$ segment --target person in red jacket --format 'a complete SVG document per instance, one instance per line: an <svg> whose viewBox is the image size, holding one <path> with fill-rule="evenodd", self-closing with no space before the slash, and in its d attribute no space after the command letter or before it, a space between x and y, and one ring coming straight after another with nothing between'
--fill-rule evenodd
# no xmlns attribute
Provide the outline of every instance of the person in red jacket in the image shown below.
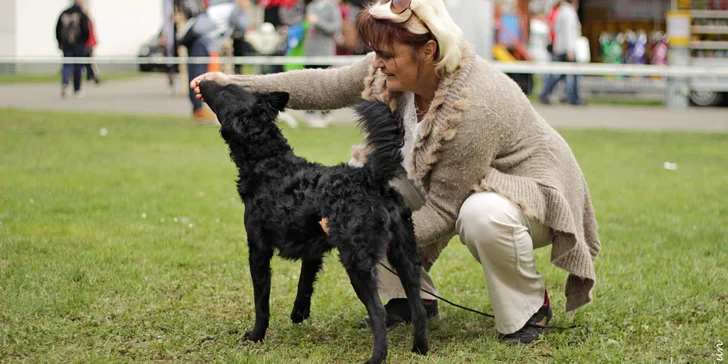
<svg viewBox="0 0 728 364"><path fill-rule="evenodd" d="M554 25L557 13L562 1L559 0L554 3L551 10L548 15L548 19L547 19L550 32L548 49L549 53L554 53L552 48L555 38Z"/></svg>
<svg viewBox="0 0 728 364"><path fill-rule="evenodd" d="M92 59L95 46L97 45L97 41L95 35L94 26L92 21L89 16L88 22L89 34L88 39L85 45L86 49L86 56ZM97 85L101 82L100 77L100 71L97 65L90 60L86 65L87 80L89 81L93 80ZM88 17L88 12L86 11L87 15Z"/></svg>

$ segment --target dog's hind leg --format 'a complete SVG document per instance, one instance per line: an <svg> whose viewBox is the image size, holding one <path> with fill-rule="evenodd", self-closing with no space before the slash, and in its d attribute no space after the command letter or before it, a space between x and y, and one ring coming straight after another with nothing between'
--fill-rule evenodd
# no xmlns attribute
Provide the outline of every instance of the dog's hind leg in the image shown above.
<svg viewBox="0 0 728 364"><path fill-rule="evenodd" d="M308 318L310 313L311 298L314 290L313 286L315 282L317 274L320 270L322 266L322 257L315 259L303 260L299 279L297 296L294 303L293 309L291 313L291 320L295 323L299 323Z"/></svg>
<svg viewBox="0 0 728 364"><path fill-rule="evenodd" d="M413 323L413 341L412 352L425 355L429 349L427 337L427 320L426 313L420 292L421 287L420 282L420 272L421 268L420 257L418 253L411 223L409 223L410 229L406 229L407 222L401 221L393 225L394 232L393 240L389 245L387 252L388 261L395 269L405 291L410 306L412 325Z"/></svg>
<svg viewBox="0 0 728 364"><path fill-rule="evenodd" d="M377 283L374 266L368 269L364 266L355 263L353 267L345 264L351 283L358 297L366 307L369 316L372 320L373 344L373 352L371 357L366 363L368 364L383 363L386 358L387 352L387 333L385 324L386 312L382 304L377 291Z"/></svg>
<svg viewBox="0 0 728 364"><path fill-rule="evenodd" d="M263 341L269 322L269 317L270 313L269 306L271 279L270 261L273 255L273 250L269 247L262 245L259 235L248 230L249 252L249 263L254 290L255 310L255 324L254 329L245 333L245 338L255 342Z"/></svg>
<svg viewBox="0 0 728 364"><path fill-rule="evenodd" d="M338 236L333 228L329 238L339 250L340 261L346 270L352 285L358 297L365 307L372 322L373 344L372 356L366 363L382 363L387 358L387 334L385 322L386 318L386 312L377 291L377 277L376 262L380 260L384 252L379 249L383 245L374 243L380 234L371 234L370 230L359 227L357 233ZM336 220L330 220L330 226L336 226Z"/></svg>

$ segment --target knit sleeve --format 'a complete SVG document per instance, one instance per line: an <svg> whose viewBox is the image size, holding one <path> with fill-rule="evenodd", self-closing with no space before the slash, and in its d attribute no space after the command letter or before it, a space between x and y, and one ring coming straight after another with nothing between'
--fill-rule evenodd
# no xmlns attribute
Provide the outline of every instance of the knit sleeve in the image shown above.
<svg viewBox="0 0 728 364"><path fill-rule="evenodd" d="M346 67L325 69L307 69L267 75L239 75L231 76L231 82L239 85L253 92L287 92L290 96L288 107L292 109L307 110L330 110L348 107L356 103L360 98L361 93L364 89L364 81L373 62L374 54L370 53L364 59Z"/></svg>
<svg viewBox="0 0 728 364"><path fill-rule="evenodd" d="M500 131L494 130L499 123L490 123L485 121L495 117L491 111L482 108L482 112L468 112L468 118L477 120L463 120L459 125L452 140L448 141L443 141L437 155L437 161L433 166L429 176L429 188L427 193L425 206L413 213L413 220L417 242L421 247L439 242L444 238L453 236L455 232L455 226L461 205L472 192L474 186L478 184L485 174L485 168L490 165L497 153L501 143L493 137L502 135Z"/></svg>

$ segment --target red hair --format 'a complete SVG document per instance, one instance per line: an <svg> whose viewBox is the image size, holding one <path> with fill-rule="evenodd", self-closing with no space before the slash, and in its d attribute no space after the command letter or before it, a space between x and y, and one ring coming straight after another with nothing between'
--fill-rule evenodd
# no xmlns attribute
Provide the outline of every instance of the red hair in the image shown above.
<svg viewBox="0 0 728 364"><path fill-rule="evenodd" d="M407 30L405 26L407 22L401 23L394 23L388 20L378 19L371 15L368 11L365 10L360 12L356 24L358 33L365 45L374 50L392 49L395 41L405 44L417 49L425 45L428 41L433 40L437 43L436 39L432 33L428 32L424 34L415 34ZM439 59L439 47L438 45L434 58L435 60Z"/></svg>

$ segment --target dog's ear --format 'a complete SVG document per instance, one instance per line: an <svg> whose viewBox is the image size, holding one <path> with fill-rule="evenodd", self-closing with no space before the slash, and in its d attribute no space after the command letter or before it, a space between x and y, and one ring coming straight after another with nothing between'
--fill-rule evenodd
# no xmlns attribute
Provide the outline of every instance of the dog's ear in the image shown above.
<svg viewBox="0 0 728 364"><path fill-rule="evenodd" d="M289 100L289 94L285 92L273 92L266 95L267 100L270 105L279 111L283 111L285 108Z"/></svg>

